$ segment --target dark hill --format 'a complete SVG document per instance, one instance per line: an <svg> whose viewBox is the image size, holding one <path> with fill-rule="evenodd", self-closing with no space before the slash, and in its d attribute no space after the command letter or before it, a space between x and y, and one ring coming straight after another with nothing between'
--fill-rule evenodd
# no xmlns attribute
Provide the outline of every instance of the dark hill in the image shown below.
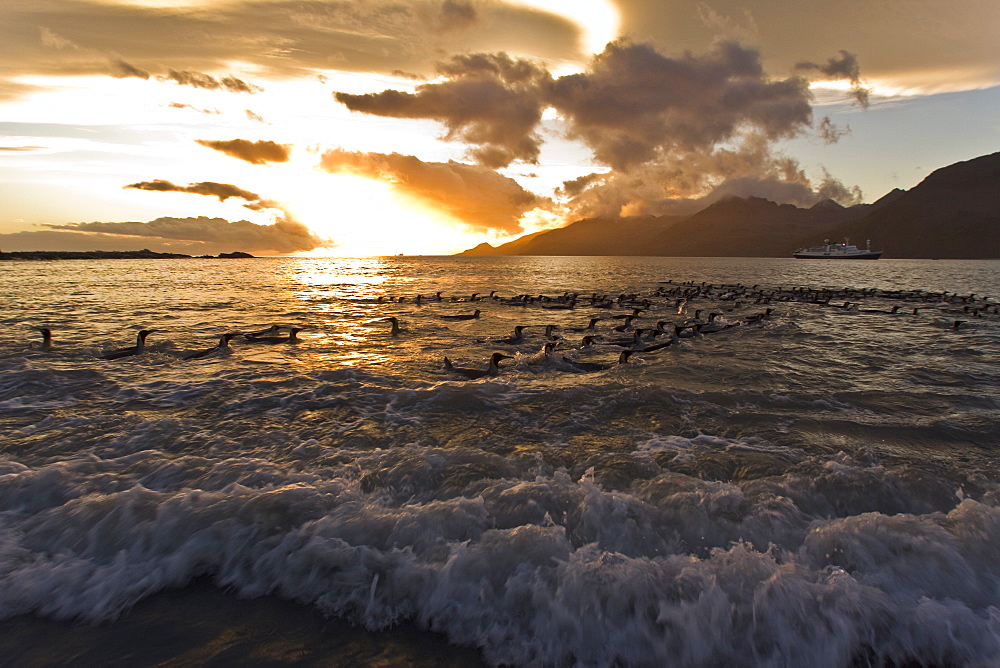
<svg viewBox="0 0 1000 668"><path fill-rule="evenodd" d="M561 228L534 233L494 248L486 243L466 251L460 255L560 255L564 256L623 255L648 255L647 245L652 238L675 223L680 217L665 216L661 217L644 216L640 217L612 219L608 218L594 218L581 220Z"/></svg>
<svg viewBox="0 0 1000 668"><path fill-rule="evenodd" d="M846 208L829 199L806 209L758 198L725 198L688 217L644 217L613 219L594 218L578 221L563 228L534 233L495 248L486 244L462 253L466 255L649 255L672 256L789 257L795 248L820 244L824 239L840 240L847 237L862 247L869 238L874 249L884 250L886 258L1000 258L1000 152L937 169L910 191L895 189L873 203Z"/></svg>
<svg viewBox="0 0 1000 668"><path fill-rule="evenodd" d="M535 238L548 232L548 230L528 234L496 247L484 242L471 249L458 253L458 255L489 256L522 255L527 254L519 251L525 247Z"/></svg>
<svg viewBox="0 0 1000 668"><path fill-rule="evenodd" d="M780 205L766 199L730 197L719 201L698 213L679 222L652 240L647 254L668 256L729 257L787 257L797 247L796 242L802 236L821 236L826 231L858 214L828 199L808 209L802 209L789 204Z"/></svg>
<svg viewBox="0 0 1000 668"><path fill-rule="evenodd" d="M833 240L848 237L862 243L871 238L872 247L885 251L885 258L1000 258L1000 152L937 169L911 190L899 193L890 201L879 206L879 200L863 218L840 225L826 235Z"/></svg>

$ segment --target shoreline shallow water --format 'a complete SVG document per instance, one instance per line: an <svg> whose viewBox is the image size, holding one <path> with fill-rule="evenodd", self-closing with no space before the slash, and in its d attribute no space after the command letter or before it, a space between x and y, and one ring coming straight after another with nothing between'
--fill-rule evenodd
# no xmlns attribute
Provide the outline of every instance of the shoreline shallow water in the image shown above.
<svg viewBox="0 0 1000 668"><path fill-rule="evenodd" d="M274 597L243 599L203 579L190 583L182 589L168 590L147 597L114 621L91 624L26 616L0 621L0 651L9 665L39 666L156 665L286 665L442 666L467 667L486 665L476 650L449 645L443 636L426 632L409 623L375 633L340 620L327 618L311 608Z"/></svg>
<svg viewBox="0 0 1000 668"><path fill-rule="evenodd" d="M1000 279L994 262L890 261L847 266L789 260L630 258L261 258L252 260L126 261L63 264L13 263L0 267L9 290L0 349L0 601L0 636L57 637L42 656L112 658L112 643L129 652L150 632L165 638L156 656L253 657L254 641L238 617L242 608L263 626L289 615L302 630L261 647L278 664L303 651L320 662L340 653L370 661L460 661L500 664L849 665L986 665L1000 658L1000 366ZM589 370L619 357L617 325L643 302L638 327L717 316L717 328L653 351L651 339L625 365ZM186 361L182 354L214 344L222 331L265 328L269 324L304 325L301 344L265 346L234 338L232 350ZM443 369L442 357L479 370L495 349L510 354L497 375L471 380ZM100 353L130 343L139 328L156 328L144 355L109 362ZM477 299L493 290L504 297L526 293L551 297L524 305ZM56 334L52 352L26 347L44 325ZM592 316L603 338L585 348L580 341ZM516 324L529 324L524 342L502 343ZM782 296L764 304L745 296L755 289ZM342 644L355 635L375 639L369 648ZM558 300L567 290L582 295L575 309ZM189 621L170 644L169 620ZM400 335L390 334L389 316L400 319ZM475 308L481 318L448 321ZM562 338L547 342L546 324Z"/></svg>

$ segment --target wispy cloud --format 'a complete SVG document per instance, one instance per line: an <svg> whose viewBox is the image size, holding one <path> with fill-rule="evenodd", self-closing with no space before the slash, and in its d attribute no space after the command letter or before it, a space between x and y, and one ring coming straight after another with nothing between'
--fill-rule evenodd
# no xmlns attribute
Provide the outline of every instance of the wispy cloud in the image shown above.
<svg viewBox="0 0 1000 668"><path fill-rule="evenodd" d="M167 106L174 109L190 109L190 110L205 114L218 115L222 113L217 109L204 109L195 107L189 104L176 102L170 102Z"/></svg>
<svg viewBox="0 0 1000 668"><path fill-rule="evenodd" d="M856 55L840 49L838 56L829 58L825 63L801 62L796 65L796 69L801 71L815 73L825 80L846 80L852 85L852 94L857 102L865 108L869 105L870 90L865 87L861 79L860 66Z"/></svg>
<svg viewBox="0 0 1000 668"><path fill-rule="evenodd" d="M280 144L270 140L252 141L241 139L234 140L194 140L199 144L253 164L264 164L272 162L286 162L290 159L291 151L291 144Z"/></svg>
<svg viewBox="0 0 1000 668"><path fill-rule="evenodd" d="M173 81L179 84L210 90L224 90L235 93L246 93L253 94L263 91L262 87L242 80L232 75L218 78L202 72L186 71L179 71L171 69L167 75L158 76L158 79L165 81Z"/></svg>
<svg viewBox="0 0 1000 668"><path fill-rule="evenodd" d="M146 80L150 79L150 73L125 61L120 58L115 58L110 63L110 67L111 75L116 78L138 78Z"/></svg>
<svg viewBox="0 0 1000 668"><path fill-rule="evenodd" d="M213 182L202 182L181 186L165 180L154 180L135 183L124 186L126 188L163 192L179 192L211 196L215 196L221 201L234 197L253 202L261 200L260 196L255 193L241 189L233 185Z"/></svg>

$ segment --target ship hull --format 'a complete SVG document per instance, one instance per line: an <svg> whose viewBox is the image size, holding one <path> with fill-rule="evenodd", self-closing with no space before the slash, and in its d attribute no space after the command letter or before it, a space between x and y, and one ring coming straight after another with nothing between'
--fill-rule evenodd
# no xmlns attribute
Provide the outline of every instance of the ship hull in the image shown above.
<svg viewBox="0 0 1000 668"><path fill-rule="evenodd" d="M812 253L793 253L793 257L799 259L841 259L864 260L876 260L880 258L882 254L881 252L869 252L856 254Z"/></svg>

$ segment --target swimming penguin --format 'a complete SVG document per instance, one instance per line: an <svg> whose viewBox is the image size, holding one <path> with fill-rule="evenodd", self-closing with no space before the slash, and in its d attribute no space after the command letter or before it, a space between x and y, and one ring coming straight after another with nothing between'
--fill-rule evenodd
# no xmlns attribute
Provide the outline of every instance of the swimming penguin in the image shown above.
<svg viewBox="0 0 1000 668"><path fill-rule="evenodd" d="M585 327L581 328L572 328L567 331L580 332L592 332L596 331L596 324L602 319L599 317L593 317L589 320L589 324Z"/></svg>
<svg viewBox="0 0 1000 668"><path fill-rule="evenodd" d="M673 336L679 338L692 338L699 335L702 326L701 323L690 326L675 325L674 329Z"/></svg>
<svg viewBox="0 0 1000 668"><path fill-rule="evenodd" d="M480 315L481 311L478 309L476 309L473 314L451 315L442 315L441 318L448 320L465 320L478 319Z"/></svg>
<svg viewBox="0 0 1000 668"><path fill-rule="evenodd" d="M145 340L147 336L158 330L144 330L138 332L135 346L119 349L102 354L102 357L107 360L113 360L131 356L135 356L143 353L145 349Z"/></svg>
<svg viewBox="0 0 1000 668"><path fill-rule="evenodd" d="M640 343L642 336L646 330L639 328L634 330L631 337L627 337L603 341L608 345L612 345L620 347L626 347L630 348Z"/></svg>
<svg viewBox="0 0 1000 668"><path fill-rule="evenodd" d="M518 325L513 328L513 332L511 336L503 339L498 339L494 341L497 343L512 345L523 343L525 341L525 337L523 331L527 326L523 325Z"/></svg>
<svg viewBox="0 0 1000 668"><path fill-rule="evenodd" d="M250 339L265 336L277 336L284 327L273 323L267 329L254 332L249 332L244 334L244 337Z"/></svg>
<svg viewBox="0 0 1000 668"><path fill-rule="evenodd" d="M39 349L47 352L52 350L52 334L50 328L34 328L42 334L43 339L41 343L32 342L29 347Z"/></svg>
<svg viewBox="0 0 1000 668"><path fill-rule="evenodd" d="M625 364L629 358L634 352L630 350L626 350L621 352L617 361L612 363L588 362L576 361L564 356L562 361L577 370L585 372L594 372L609 369L622 364Z"/></svg>
<svg viewBox="0 0 1000 668"><path fill-rule="evenodd" d="M253 343L275 344L288 343L297 343L302 340L296 335L304 328L298 327L291 327L289 335L285 336L263 336L248 338L247 341Z"/></svg>
<svg viewBox="0 0 1000 668"><path fill-rule="evenodd" d="M717 313L711 313L708 321L699 327L698 331L702 334L708 334L715 333L734 327L732 323L720 321L716 319Z"/></svg>
<svg viewBox="0 0 1000 668"><path fill-rule="evenodd" d="M623 324L622 324L613 328L616 332L623 332L630 328L631 322L635 316L633 315L625 315L620 317L623 319ZM619 316L615 316L616 318Z"/></svg>
<svg viewBox="0 0 1000 668"><path fill-rule="evenodd" d="M512 359L512 356L506 355L498 352L494 352L491 357L486 370L459 367L455 367L448 357L444 357L444 366L446 370L456 373L471 379L476 379L487 376L495 376L499 371L499 362L504 359Z"/></svg>
<svg viewBox="0 0 1000 668"><path fill-rule="evenodd" d="M637 352L648 353L655 352L661 350L677 343L679 340L676 335L671 335L670 338L663 342L648 346Z"/></svg>
<svg viewBox="0 0 1000 668"><path fill-rule="evenodd" d="M769 307L763 312L755 314L748 316L744 319L744 323L748 323L759 322L759 321L770 317L774 309Z"/></svg>
<svg viewBox="0 0 1000 668"><path fill-rule="evenodd" d="M230 348L229 341L240 334L231 332L230 333L226 333L221 336L217 345L213 347L204 350L192 352L184 355L182 359L189 360L202 358L220 351L232 349Z"/></svg>

